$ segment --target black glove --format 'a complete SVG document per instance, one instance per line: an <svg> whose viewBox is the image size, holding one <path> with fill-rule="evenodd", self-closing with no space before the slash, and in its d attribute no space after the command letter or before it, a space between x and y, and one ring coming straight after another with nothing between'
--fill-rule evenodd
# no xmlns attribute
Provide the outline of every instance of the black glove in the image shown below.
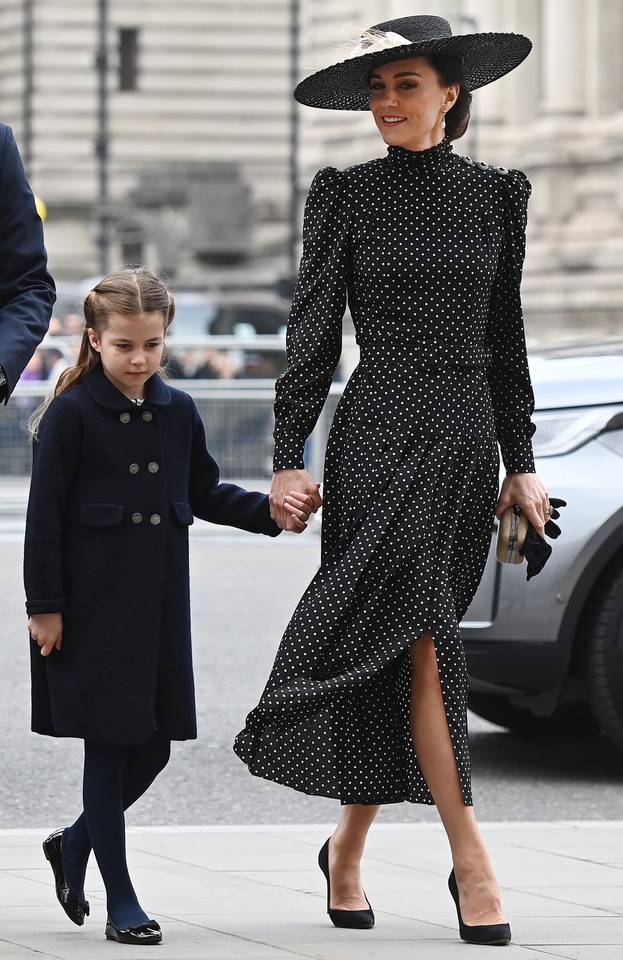
<svg viewBox="0 0 623 960"><path fill-rule="evenodd" d="M566 501L555 498L550 498L551 513L544 526L546 535L551 539L557 539L560 535L561 531L559 526L552 521L559 518L560 514L557 508L566 506L567 505Z"/></svg>
<svg viewBox="0 0 623 960"><path fill-rule="evenodd" d="M527 562L527 580L536 575L541 571L552 553L552 548L536 531L533 526L529 523L524 545L521 552ZM551 513L544 526L546 535L552 539L557 539L561 532L560 527L553 520L558 519L560 514L557 508L567 506L566 501L555 498L550 498Z"/></svg>

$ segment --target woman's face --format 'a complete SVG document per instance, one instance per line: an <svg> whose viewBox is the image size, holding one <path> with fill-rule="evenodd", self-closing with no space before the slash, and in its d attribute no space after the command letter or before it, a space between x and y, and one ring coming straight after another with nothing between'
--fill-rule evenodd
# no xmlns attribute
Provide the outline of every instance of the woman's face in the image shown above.
<svg viewBox="0 0 623 960"><path fill-rule="evenodd" d="M441 124L444 114L456 101L460 88L457 83L442 87L439 75L423 56L388 63L375 68L370 75L371 96L370 105L376 124L384 140L388 145L404 147L411 150L427 149L441 142L445 134Z"/></svg>

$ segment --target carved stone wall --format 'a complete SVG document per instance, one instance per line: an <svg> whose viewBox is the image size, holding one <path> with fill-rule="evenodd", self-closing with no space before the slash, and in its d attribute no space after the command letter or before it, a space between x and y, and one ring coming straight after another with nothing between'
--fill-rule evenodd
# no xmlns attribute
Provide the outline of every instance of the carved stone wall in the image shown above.
<svg viewBox="0 0 623 960"><path fill-rule="evenodd" d="M534 50L520 67L491 86L475 91L472 120L467 136L455 144L456 150L490 162L523 169L533 183L523 293L528 337L540 341L596 333L623 333L623 57L623 0L429 0L425 4L406 0L309 0L305 5L307 46L302 55L304 74L340 58L340 41L357 36L357 29L386 19L418 13L437 14L451 20L453 32L508 31L526 34L533 40ZM369 115L304 109L301 182L308 183L316 168L326 164L343 166L383 154L385 150Z"/></svg>
<svg viewBox="0 0 623 960"><path fill-rule="evenodd" d="M109 186L113 231L112 264L123 260L122 240L138 235L143 258L153 266L176 266L183 276L192 274L193 236L214 244L215 221L201 229L202 212L174 200L171 184L193 170L194 189L178 195L203 195L196 178L231 166L233 181L242 181L253 215L238 210L255 275L280 276L288 264L291 136L290 18L297 1L300 15L300 77L346 55L361 28L394 16L428 12L449 18L455 32L508 30L528 34L535 46L525 63L499 82L475 92L473 118L467 136L454 147L479 159L523 169L533 182L524 291L528 331L539 338L623 329L623 0L235 0L175 0L109 0L107 92L110 119ZM13 0L0 6L0 117L13 125L35 189L48 204L46 231L52 267L59 278L91 275L98 270L98 169L95 146L98 129L97 0ZM343 113L299 107L298 162L299 215L313 173L323 165L346 166L386 152L368 113ZM138 30L137 89L119 90L120 30ZM144 200L147 186L167 181L155 198ZM222 216L227 203L208 204Z"/></svg>
<svg viewBox="0 0 623 960"><path fill-rule="evenodd" d="M254 206L256 226L244 238L251 252L283 245L286 232L290 85L288 46L288 7L284 0L175 0L107 0L108 26L106 40L110 214L115 222L128 212L129 196L154 169L180 167L180 176L193 165L210 165L220 173L225 163L245 182ZM13 126L34 187L46 202L49 214L46 231L52 269L59 276L90 276L98 270L97 237L100 187L96 150L99 105L96 60L99 38L97 0L14 0L0 5L0 118ZM120 89L121 33L124 29L137 32L136 89ZM152 202L145 212L143 223L164 231L173 219L170 208L154 222ZM147 229L143 256L159 267L158 250ZM122 260L121 236L113 228L111 260L114 265Z"/></svg>

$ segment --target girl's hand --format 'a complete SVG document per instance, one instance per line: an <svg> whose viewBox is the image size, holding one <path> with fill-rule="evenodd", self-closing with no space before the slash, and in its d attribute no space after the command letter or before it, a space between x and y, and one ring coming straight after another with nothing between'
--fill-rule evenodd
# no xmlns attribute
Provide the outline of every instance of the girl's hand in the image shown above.
<svg viewBox="0 0 623 960"><path fill-rule="evenodd" d="M41 656L47 656L55 649L60 650L62 645L62 636L63 626L62 615L59 613L33 614L28 620L28 627L30 634L41 649Z"/></svg>
<svg viewBox="0 0 623 960"><path fill-rule="evenodd" d="M506 476L503 482L495 512L498 519L507 507L514 504L518 504L528 520L541 537L545 537L544 526L545 522L549 519L550 507L549 495L544 485L536 474L526 473L511 473Z"/></svg>
<svg viewBox="0 0 623 960"><path fill-rule="evenodd" d="M314 511L312 496L292 490L284 497L284 508L289 513L292 524L289 531L298 533L303 532L307 527L307 522L311 513Z"/></svg>
<svg viewBox="0 0 623 960"><path fill-rule="evenodd" d="M311 513L317 511L322 504L322 500L319 493L319 484L315 483L306 470L294 469L285 469L274 472L269 496L271 517L281 529L298 533L302 532L306 527L306 521Z"/></svg>

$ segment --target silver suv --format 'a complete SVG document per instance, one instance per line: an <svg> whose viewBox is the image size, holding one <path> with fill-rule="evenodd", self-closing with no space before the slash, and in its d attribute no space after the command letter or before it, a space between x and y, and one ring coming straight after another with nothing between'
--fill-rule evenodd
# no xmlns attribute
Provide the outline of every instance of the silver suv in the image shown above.
<svg viewBox="0 0 623 960"><path fill-rule="evenodd" d="M525 565L502 565L495 560L495 535L481 586L462 624L470 681L470 708L479 715L506 728L527 735L578 736L601 729L623 750L623 337L539 351L529 358L536 397L536 433L534 439L537 470L552 495L568 501L560 516L561 537L553 543L553 554L540 574L526 583Z"/></svg>

